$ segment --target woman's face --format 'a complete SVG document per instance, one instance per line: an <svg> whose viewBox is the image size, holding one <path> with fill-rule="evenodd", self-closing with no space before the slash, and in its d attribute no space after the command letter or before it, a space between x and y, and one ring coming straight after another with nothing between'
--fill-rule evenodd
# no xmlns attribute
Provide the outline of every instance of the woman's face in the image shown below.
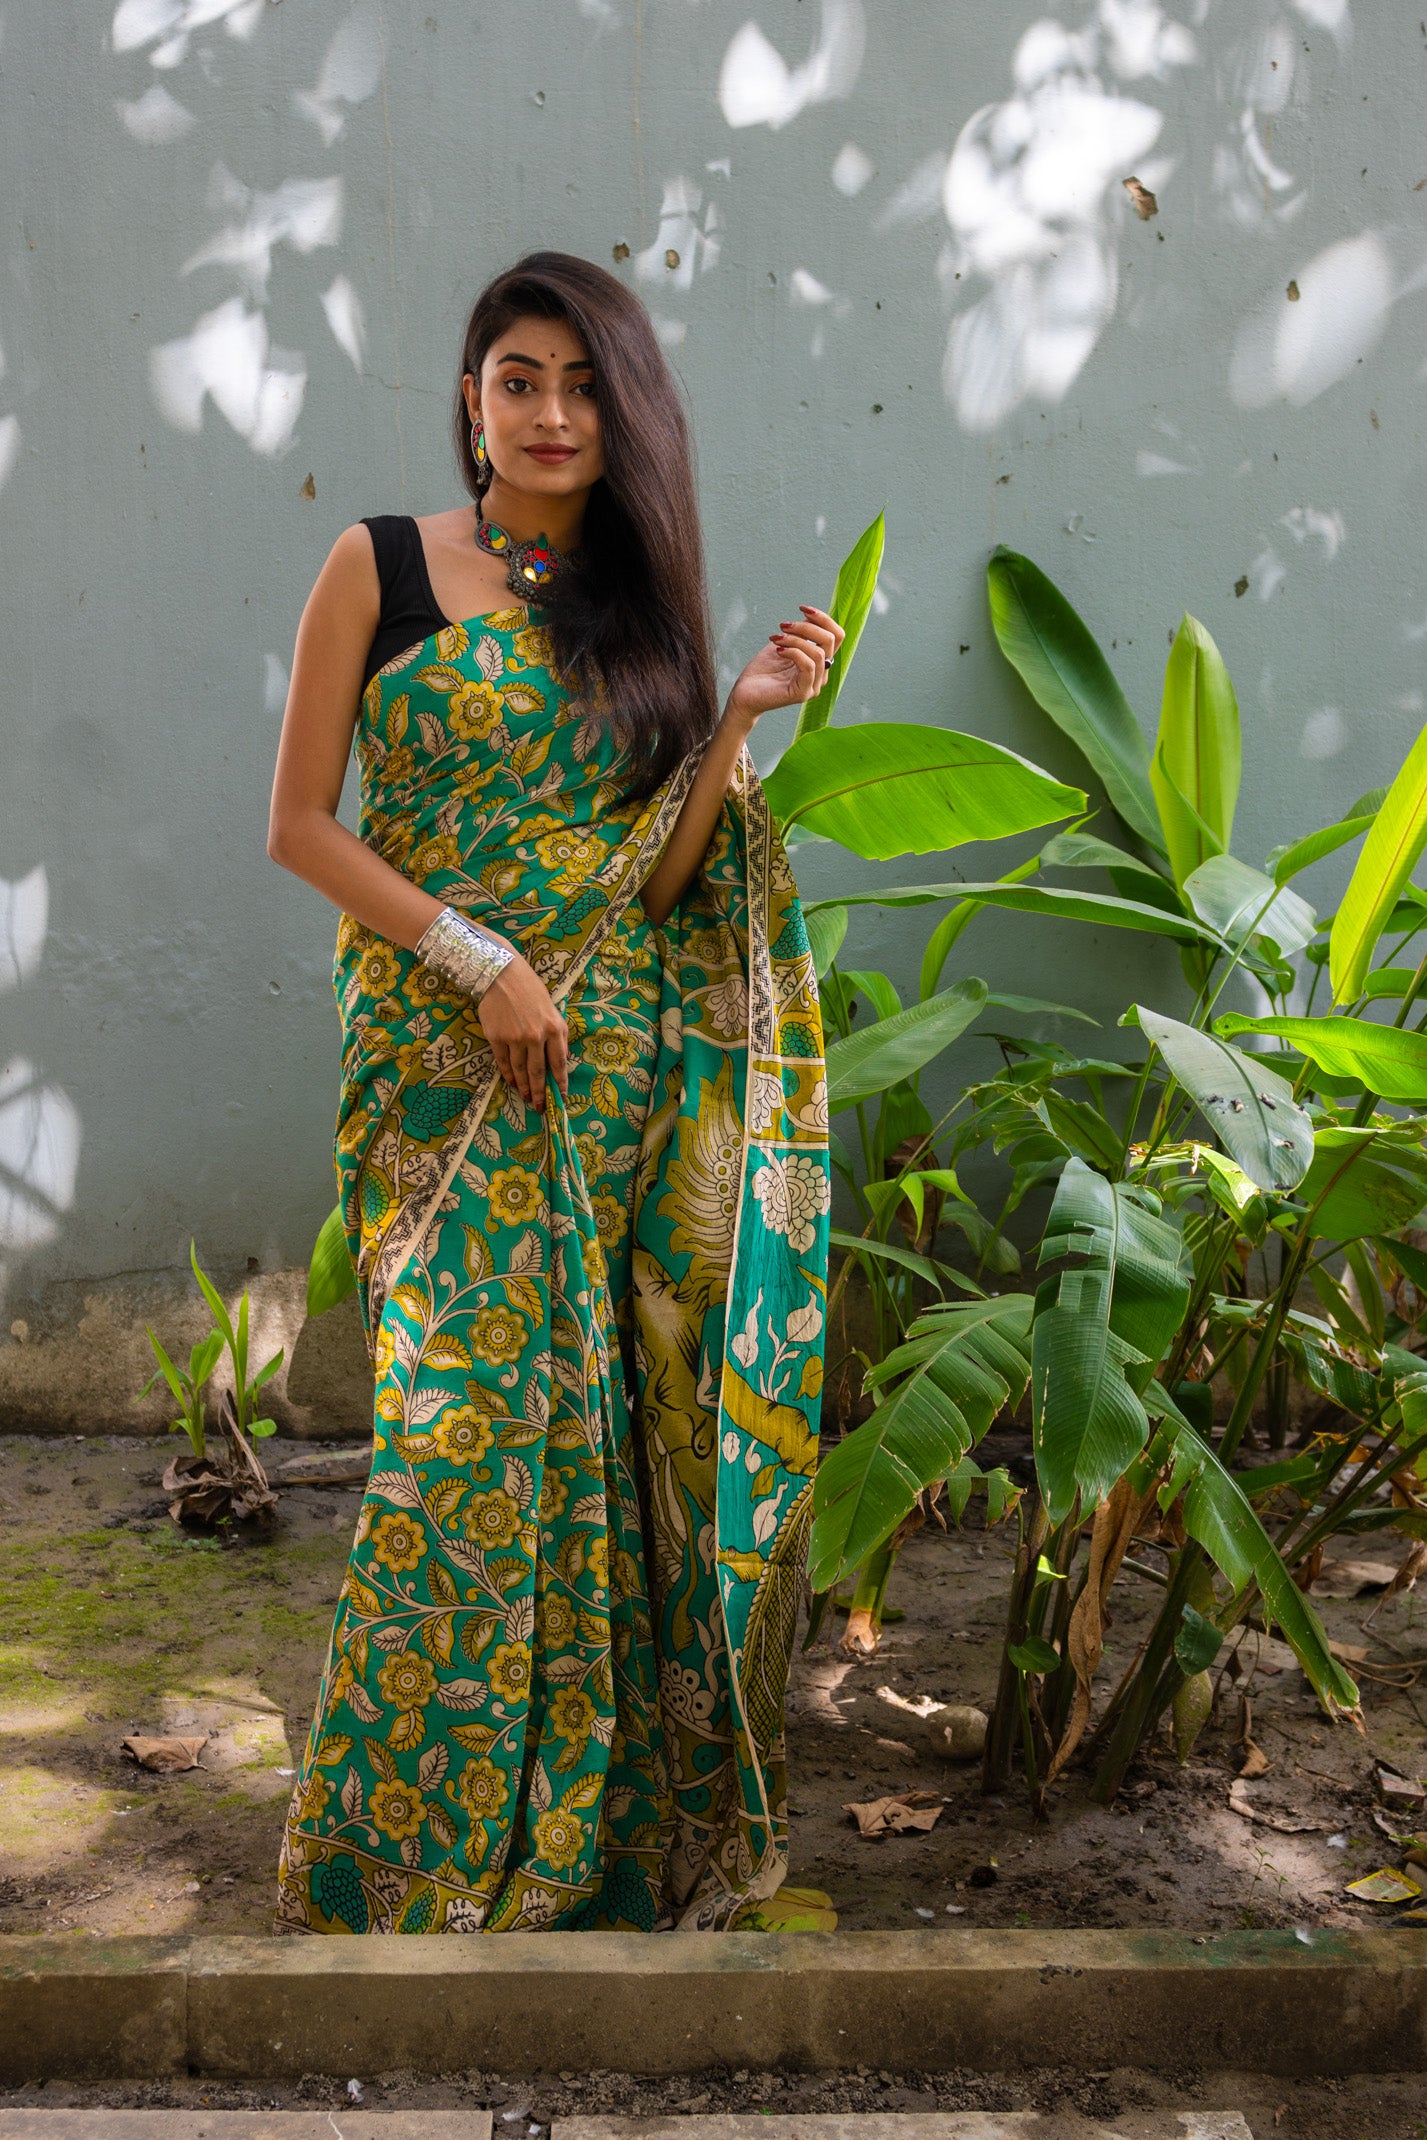
<svg viewBox="0 0 1427 2140"><path fill-rule="evenodd" d="M567 321L530 316L518 319L494 341L483 360L479 382L467 373L463 382L470 416L483 422L487 451L496 476L509 488L542 496L561 496L591 487L604 471L593 369L581 340Z"/></svg>

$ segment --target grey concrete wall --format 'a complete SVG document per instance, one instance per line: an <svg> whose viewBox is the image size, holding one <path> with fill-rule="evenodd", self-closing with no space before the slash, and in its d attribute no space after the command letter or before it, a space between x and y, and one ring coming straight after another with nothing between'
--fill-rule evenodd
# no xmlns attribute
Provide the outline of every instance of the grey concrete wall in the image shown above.
<svg viewBox="0 0 1427 2140"><path fill-rule="evenodd" d="M444 428L462 315L483 278L535 243L614 263L646 299L692 401L721 653L730 677L795 600L826 597L837 560L879 505L889 512L887 570L843 716L934 719L989 734L1064 773L1070 757L997 657L986 620L982 567L998 538L1035 555L1104 634L1146 727L1153 727L1168 630L1187 605L1217 634L1239 684L1247 733L1242 853L1304 831L1388 773L1421 722L1427 578L1416 522L1422 470L1427 31L1400 0L1003 0L995 7L878 0L68 0L12 5L0 45L1 642L5 648L0 1007L0 1390L39 1386L9 1353L11 1321L52 1330L182 1264L190 1235L229 1278L299 1264L330 1201L337 1034L329 977L335 916L263 854L267 792L296 617L330 540L361 513L455 503ZM1150 943L988 916L963 940L966 966L1008 987L1117 1010L1129 985L1171 1007L1178 965ZM911 981L926 922L867 917L856 948ZM822 847L803 862L810 892L848 881L847 863ZM1158 217L1140 222L1121 186L1133 174L1159 196ZM758 740L766 764L792 724L777 716ZM946 866L888 864L882 882Z"/></svg>

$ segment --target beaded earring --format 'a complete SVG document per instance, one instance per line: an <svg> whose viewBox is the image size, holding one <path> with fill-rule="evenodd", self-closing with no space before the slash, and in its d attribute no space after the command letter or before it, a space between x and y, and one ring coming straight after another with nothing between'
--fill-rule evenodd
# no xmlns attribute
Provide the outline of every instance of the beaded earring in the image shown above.
<svg viewBox="0 0 1427 2140"><path fill-rule="evenodd" d="M475 467L476 482L483 491L492 479L493 472L485 442L485 434L480 420L476 419L472 424L470 438L471 451Z"/></svg>

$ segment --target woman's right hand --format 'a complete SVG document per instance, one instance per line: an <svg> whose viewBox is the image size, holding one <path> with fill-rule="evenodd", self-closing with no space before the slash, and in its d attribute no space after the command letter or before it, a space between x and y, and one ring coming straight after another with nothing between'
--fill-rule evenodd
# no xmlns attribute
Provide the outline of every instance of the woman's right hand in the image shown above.
<svg viewBox="0 0 1427 2140"><path fill-rule="evenodd" d="M568 1031L566 1022L527 960L518 953L480 997L477 1015L507 1087L519 1093L526 1104L544 1112L547 1076L553 1078L564 1098L568 1092Z"/></svg>

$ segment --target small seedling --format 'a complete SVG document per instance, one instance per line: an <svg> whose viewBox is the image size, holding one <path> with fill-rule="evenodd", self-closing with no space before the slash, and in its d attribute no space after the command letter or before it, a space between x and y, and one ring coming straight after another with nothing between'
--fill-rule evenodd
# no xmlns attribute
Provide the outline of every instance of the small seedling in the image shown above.
<svg viewBox="0 0 1427 2140"><path fill-rule="evenodd" d="M149 1341L160 1366L134 1401L142 1403L160 1380L166 1382L180 1408L180 1415L171 1422L170 1431L187 1433L195 1457L202 1458L205 1453L204 1391L223 1349L223 1337L220 1331L211 1331L192 1347L186 1373L173 1362L151 1327L146 1325Z"/></svg>

